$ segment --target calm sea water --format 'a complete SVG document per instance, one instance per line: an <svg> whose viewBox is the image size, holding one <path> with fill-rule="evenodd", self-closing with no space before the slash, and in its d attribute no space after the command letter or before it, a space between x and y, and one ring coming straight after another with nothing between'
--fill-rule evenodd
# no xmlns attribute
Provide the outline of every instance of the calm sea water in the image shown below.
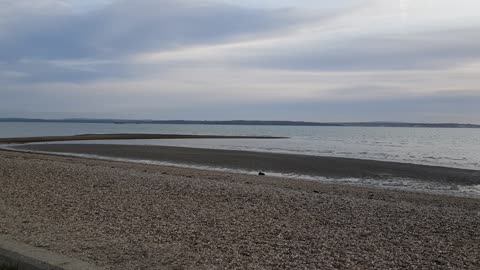
<svg viewBox="0 0 480 270"><path fill-rule="evenodd" d="M97 141L92 143L106 143L162 145L222 149L287 153L326 156L331 156L393 161L473 169L480 169L480 129L413 128L361 127L302 127L280 126L235 126L213 125L158 125L136 124L94 124L64 123L0 123L0 137L16 137L83 134L88 133L154 133L189 134L286 136L290 139L268 140L220 140L216 139L190 140L141 140Z"/></svg>

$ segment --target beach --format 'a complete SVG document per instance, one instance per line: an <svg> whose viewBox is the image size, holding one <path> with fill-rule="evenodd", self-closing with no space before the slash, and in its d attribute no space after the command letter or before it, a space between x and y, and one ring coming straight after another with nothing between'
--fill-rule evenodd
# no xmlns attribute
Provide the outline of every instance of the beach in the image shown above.
<svg viewBox="0 0 480 270"><path fill-rule="evenodd" d="M96 157L116 158L137 161L155 161L196 166L205 166L215 168L227 168L254 172L262 171L267 173L272 172L288 175L337 178L363 178L383 180L388 178L411 179L441 183L450 183L468 185L480 185L480 171L474 170L396 162L335 157L274 153L245 151L178 147L143 145L131 145L85 144L60 143L62 144L27 144L14 147L16 149L62 154L63 153L85 155Z"/></svg>
<svg viewBox="0 0 480 270"><path fill-rule="evenodd" d="M430 269L478 269L480 265L480 200L476 199L326 184L316 182L162 166L35 154L0 151L0 233L8 235L20 241L93 263L107 269Z"/></svg>
<svg viewBox="0 0 480 270"><path fill-rule="evenodd" d="M124 139L122 140L145 139L277 139L285 137L261 136L233 136L211 135L198 135L176 134L167 134L135 133L116 133L112 134L89 134L53 136L45 136L23 137L0 138L0 144L19 144L37 142L47 142L70 141L100 140L117 140Z"/></svg>

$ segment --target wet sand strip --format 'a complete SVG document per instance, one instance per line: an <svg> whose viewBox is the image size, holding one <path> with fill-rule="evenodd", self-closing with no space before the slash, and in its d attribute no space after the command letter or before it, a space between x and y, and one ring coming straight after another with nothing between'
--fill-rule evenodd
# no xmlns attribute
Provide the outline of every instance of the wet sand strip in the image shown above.
<svg viewBox="0 0 480 270"><path fill-rule="evenodd" d="M0 138L0 143L6 144L19 143L47 142L62 141L72 141L95 140L110 140L133 139L280 139L285 137L257 136L229 136L207 135L194 135L172 134L153 134L131 133L127 133L125 134L86 134L67 136L49 136L27 137L5 138Z"/></svg>
<svg viewBox="0 0 480 270"><path fill-rule="evenodd" d="M264 171L268 174L270 172L336 178L369 178L374 179L397 178L409 178L419 180L467 185L480 185L480 171L463 169L393 162L354 159L350 158L330 157L242 151L206 149L162 146L128 145L82 144L40 144L38 145L23 145L15 148L26 150L41 151L57 153L70 153L96 155L106 157L139 160L150 160L176 163L253 171Z"/></svg>

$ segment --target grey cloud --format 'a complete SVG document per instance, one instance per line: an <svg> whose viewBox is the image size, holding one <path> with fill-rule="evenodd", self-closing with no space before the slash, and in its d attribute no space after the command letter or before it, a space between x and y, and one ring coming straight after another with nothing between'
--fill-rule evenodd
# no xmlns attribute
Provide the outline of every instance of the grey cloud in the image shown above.
<svg viewBox="0 0 480 270"><path fill-rule="evenodd" d="M95 117L162 119L202 119L219 120L245 119L284 120L329 121L400 121L423 122L461 122L480 123L480 95L469 92L461 92L453 97L447 93L438 93L422 96L403 98L386 98L371 100L341 100L302 102L267 102L227 100L213 106L207 101L191 103L184 103L174 99L156 98L150 95L144 96L137 96L130 93L122 93L112 96L107 93L91 93L83 95L75 91L70 91L67 86L64 91L44 90L33 91L23 90L0 91L2 96L0 113L16 116L33 117L60 112L59 117L69 115Z"/></svg>
<svg viewBox="0 0 480 270"><path fill-rule="evenodd" d="M12 61L22 58L49 59L108 57L121 55L145 50L162 49L209 43L242 36L256 34L284 27L295 22L298 18L288 9L274 10L254 9L210 2L200 3L194 1L152 0L141 0L139 1L119 1L95 11L82 14L67 14L56 12L49 14L44 12L31 14L19 18L6 29L0 36L0 59Z"/></svg>
<svg viewBox="0 0 480 270"><path fill-rule="evenodd" d="M87 13L71 13L66 6L55 6L58 1L49 0L51 8L33 12L11 10L18 16L10 16L6 21L0 12L0 111L26 116L23 112L31 112L32 116L60 112L94 117L172 118L222 119L273 119L327 121L365 121L369 120L428 121L480 122L480 96L454 90L458 83L460 89L476 90L475 69L457 76L451 75L463 70L450 67L480 60L480 29L476 28L389 35L383 34L329 38L313 37L291 41L298 32L282 35L285 28L297 26L311 18L303 18L290 9L272 10L246 8L211 2L160 0L121 1ZM278 34L272 40L223 46L204 46L208 53L189 51L188 47L217 44L245 38L262 38L273 33ZM128 56L164 50L168 58L148 63L134 61ZM420 97L405 97L413 93L428 93L433 89L450 90L450 94L433 94ZM411 73L395 72L409 69L445 69L440 72ZM304 86L323 90L318 92L295 93ZM170 54L169 49L185 48L186 54L182 59L182 49ZM262 75L259 67L269 69ZM295 72L299 71L336 71L332 72ZM282 91L288 92L287 97L281 98ZM151 80L151 85L141 83Z"/></svg>
<svg viewBox="0 0 480 270"><path fill-rule="evenodd" d="M226 104L219 106L188 107L184 110L168 112L169 113L181 113L180 118L191 118L193 114L199 119L239 119L291 120L322 121L395 121L428 122L449 122L480 123L480 95L464 95L453 98L440 94L433 95L404 98L385 98L373 100L330 101L310 102L278 102L255 104Z"/></svg>
<svg viewBox="0 0 480 270"><path fill-rule="evenodd" d="M26 74L26 76L13 78L0 77L0 82L21 83L44 82L74 82L101 79L135 76L142 67L135 66L125 60L128 55L176 48L218 43L228 40L263 34L288 27L303 20L293 10L287 9L270 10L248 8L213 2L160 0L117 1L100 9L84 13L74 13L62 1L40 0L31 0L31 9L14 1L5 7L4 13L11 15L0 22L0 62L0 72L14 72ZM73 61L84 62L83 66L54 63ZM104 63L95 63L96 59ZM157 66L158 73L162 68ZM92 58L94 63L89 63Z"/></svg>
<svg viewBox="0 0 480 270"><path fill-rule="evenodd" d="M370 70L397 70L420 69L433 69L450 67L480 60L480 28L474 28L470 29L455 29L442 31L393 35L374 35L351 38L312 42L307 44L299 44L292 48L279 47L265 52L258 52L250 57L241 59L242 65L257 65L262 67L273 68L311 70L336 70L347 71Z"/></svg>
<svg viewBox="0 0 480 270"><path fill-rule="evenodd" d="M285 27L297 20L288 10L269 10L242 8L223 4L200 4L193 1L164 1L144 0L138 2L126 1L122 4L117 5L107 11L106 17L109 20L103 23L103 29L107 34L98 38L114 49L121 47L136 50L140 45L142 49L156 49L186 46L193 44L216 42L230 38L262 32L264 33L273 29ZM123 26L124 30L115 31Z"/></svg>
<svg viewBox="0 0 480 270"><path fill-rule="evenodd" d="M71 61L49 60L27 59L24 59L11 63L7 66L3 66L3 70L8 74L13 76L0 76L0 83L5 82L16 85L27 85L36 83L55 82L79 82L106 79L117 77L127 78L133 75L126 65L111 61L97 61L85 60ZM0 64L0 74L2 74L2 67ZM18 74L17 77L12 75Z"/></svg>

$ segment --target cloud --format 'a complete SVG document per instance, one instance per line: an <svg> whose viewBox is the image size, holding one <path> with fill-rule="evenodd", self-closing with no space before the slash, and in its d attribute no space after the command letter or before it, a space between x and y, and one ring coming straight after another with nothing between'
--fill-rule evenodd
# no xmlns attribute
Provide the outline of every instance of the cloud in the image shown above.
<svg viewBox="0 0 480 270"><path fill-rule="evenodd" d="M287 9L275 10L256 9L211 2L160 0L118 1L94 11L79 14L68 8L63 1L44 1L34 0L30 5L8 4L3 13L14 14L0 24L3 29L0 39L0 59L15 60L20 58L51 59L108 57L117 56L142 51L177 48L197 44L205 44L269 32L275 29L287 27L298 20L293 11Z"/></svg>
<svg viewBox="0 0 480 270"><path fill-rule="evenodd" d="M415 70L445 69L477 62L480 58L480 43L475 41L480 39L480 25L473 25L468 28L455 28L435 30L428 29L419 32L411 31L369 33L353 33L341 34L327 30L317 30L313 29L298 32L290 35L273 37L251 41L209 45L186 48L164 52L140 54L137 60L147 63L161 63L170 61L188 64L207 60L218 64L270 69L332 71L356 71Z"/></svg>
<svg viewBox="0 0 480 270"><path fill-rule="evenodd" d="M463 122L480 123L480 93L470 91L460 91L455 94L440 91L407 96L385 95L376 98L346 99L298 98L294 100L276 97L276 92L269 95L258 95L254 92L241 94L236 89L229 93L223 93L218 89L213 90L206 87L198 87L180 91L171 90L162 84L149 82L121 83L112 82L99 84L58 84L40 85L36 89L24 88L16 88L0 92L3 103L0 110L0 115L40 117L105 117L139 119L200 119L218 120L241 119L290 120L325 121L403 121L426 122ZM362 87L358 91L369 91ZM162 89L167 91L156 91Z"/></svg>
<svg viewBox="0 0 480 270"><path fill-rule="evenodd" d="M89 115L146 118L213 118L217 115L226 118L300 119L325 121L334 120L400 120L402 110L408 111L404 119L431 119L475 119L466 109L455 113L452 108L478 101L480 61L480 19L475 19L464 0L458 0L460 12L449 13L452 1L439 0L439 10L431 9L427 0L405 1L409 5L396 5L379 0L354 1L348 0L326 6L319 1L272 1L262 3L262 7L252 1L236 5L231 1L161 0L115 1L91 0L80 6L69 0L37 0L19 1L7 0L0 11L0 104L3 111L49 113L64 112L77 115ZM388 118L377 119L374 113Z"/></svg>
<svg viewBox="0 0 480 270"><path fill-rule="evenodd" d="M441 69L476 61L480 60L480 44L475 40L480 40L480 28L471 28L469 29L455 29L431 32L413 33L369 35L341 38L326 41L322 40L314 41L305 44L297 43L284 46L262 53L258 50L256 54L240 60L246 65L256 64L263 67L274 68L312 70L342 70L346 71L365 70L400 70L423 69Z"/></svg>
<svg viewBox="0 0 480 270"><path fill-rule="evenodd" d="M28 75L15 81L22 83L57 81L74 82L135 76L139 70L146 68L130 63L129 58L133 55L143 54L154 50L167 52L173 49L194 47L248 39L268 35L276 31L284 31L309 19L293 9L267 9L243 7L212 1L164 0L115 1L109 4L102 3L98 8L87 12L77 12L71 2L56 0L31 0L27 1L8 1L0 13L6 16L0 18L0 61L7 63L3 68L11 72L20 72ZM157 67L157 71L165 67Z"/></svg>

